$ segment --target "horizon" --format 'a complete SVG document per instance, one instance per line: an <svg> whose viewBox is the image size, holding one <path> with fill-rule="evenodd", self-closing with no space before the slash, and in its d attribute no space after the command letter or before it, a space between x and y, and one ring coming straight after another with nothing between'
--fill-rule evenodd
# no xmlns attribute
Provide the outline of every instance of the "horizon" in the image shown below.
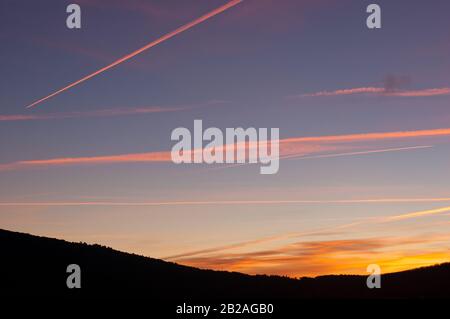
<svg viewBox="0 0 450 319"><path fill-rule="evenodd" d="M169 264L174 264L178 266L191 268L195 269L208 271L227 272L236 273L251 276L274 276L282 278L288 278L294 280L299 280L305 278L317 278L323 276L345 276L349 274L346 274L334 273L316 276L317 277L302 276L304 277L292 277L280 275L254 274L248 274L232 271L222 270L218 270L210 268L198 268L173 262L155 258L130 252L123 251L117 250L111 247L97 244L95 243L77 242L73 242L62 239L55 238L43 236L38 236L33 234L27 233L18 232L5 229L0 229L0 231L15 234L13 235L28 236L40 239L48 239L58 241L62 241L67 244L78 245L84 245L95 248L99 247L103 249L111 250L116 253L125 254L131 256L142 257L150 261L154 260L163 262ZM429 269L443 266L450 265L450 262L445 262L443 263L435 264L413 268L389 273L385 273L382 275L396 274L411 271L415 271L425 269ZM366 274L350 274L355 276L366 277Z"/></svg>

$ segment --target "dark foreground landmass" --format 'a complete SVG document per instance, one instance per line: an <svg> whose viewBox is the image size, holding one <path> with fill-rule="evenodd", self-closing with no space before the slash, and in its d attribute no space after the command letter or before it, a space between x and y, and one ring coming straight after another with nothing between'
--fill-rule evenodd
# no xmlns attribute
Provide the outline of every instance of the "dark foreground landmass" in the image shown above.
<svg viewBox="0 0 450 319"><path fill-rule="evenodd" d="M0 295L52 295L62 297L132 297L162 299L234 299L292 299L317 298L450 298L450 263L383 275L381 289L368 289L366 285L366 276L342 275L334 275L311 278L294 279L276 276L253 276L231 272L203 270L118 251L102 246L70 242L3 230L0 230ZM68 264L78 264L81 269L81 289L67 289L66 280L69 275L66 271Z"/></svg>

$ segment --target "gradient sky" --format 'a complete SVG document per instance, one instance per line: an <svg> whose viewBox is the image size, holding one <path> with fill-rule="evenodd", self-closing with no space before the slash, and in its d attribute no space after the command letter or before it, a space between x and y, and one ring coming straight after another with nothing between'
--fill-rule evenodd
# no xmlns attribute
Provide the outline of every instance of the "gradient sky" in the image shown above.
<svg viewBox="0 0 450 319"><path fill-rule="evenodd" d="M200 267L296 276L336 273L364 273L368 264L378 263L385 272L448 261L450 244L450 111L450 3L446 0L420 1L304 0L246 0L218 15L65 92L26 110L27 105L105 66L173 30L228 2L224 0L161 1L77 0L82 10L82 30L67 30L65 8L72 1L52 0L3 0L0 5L0 150L0 228L71 240L103 244L114 248ZM259 175L259 165L176 165L165 159L173 144L169 136L176 127L192 128L194 119L202 119L204 127L279 127L282 154L295 156L281 161L278 175ZM382 7L382 29L370 30L365 26L366 6L376 2Z"/></svg>

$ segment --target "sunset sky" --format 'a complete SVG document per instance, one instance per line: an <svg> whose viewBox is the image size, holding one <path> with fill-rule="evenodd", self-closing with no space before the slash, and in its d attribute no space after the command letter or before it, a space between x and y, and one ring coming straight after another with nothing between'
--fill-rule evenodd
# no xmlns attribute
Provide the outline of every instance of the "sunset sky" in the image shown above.
<svg viewBox="0 0 450 319"><path fill-rule="evenodd" d="M367 264L380 264L383 273L450 261L450 2L446 0L313 0L173 0L169 1L133 0L3 0L0 5L0 228L75 241L101 244L125 251L197 267L299 277L336 273L366 274ZM170 158L172 130L180 126L192 129L195 119L202 119L204 127L233 128L280 128L280 171L273 175L260 175L260 165L194 164L173 164ZM65 26L67 4L78 3L82 11L82 29L72 31ZM366 27L366 7L373 2L382 8L382 29L371 30ZM163 36L218 8L224 10L168 38ZM121 62L72 87L66 87L117 61ZM124 61L120 59L155 41L161 41ZM68 89L48 97L62 88Z"/></svg>

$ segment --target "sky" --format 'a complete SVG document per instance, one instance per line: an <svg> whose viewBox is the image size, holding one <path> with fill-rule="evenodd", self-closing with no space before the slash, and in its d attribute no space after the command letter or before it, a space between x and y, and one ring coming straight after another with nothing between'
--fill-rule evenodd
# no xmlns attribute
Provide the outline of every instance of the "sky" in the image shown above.
<svg viewBox="0 0 450 319"><path fill-rule="evenodd" d="M221 0L161 1L77 0L82 16L82 29L66 28L66 8L72 1L54 0L2 0L0 7L0 228L75 241L103 244L120 250L203 268L238 271L251 274L275 274L296 277L336 273L364 274L368 264L378 264L384 273L449 261L450 235L450 111L450 3L445 0L422 1L298 0ZM260 175L259 165L175 164L170 160L171 131L179 127L193 128L194 120L201 119L204 127L233 128L280 128L280 169L276 175ZM372 3L380 4L382 29L368 29L366 7ZM115 62L119 63L69 88L72 84ZM198 21L169 38L163 36L192 21ZM124 60L120 59L156 41L162 41ZM207 15L219 8L224 12Z"/></svg>

